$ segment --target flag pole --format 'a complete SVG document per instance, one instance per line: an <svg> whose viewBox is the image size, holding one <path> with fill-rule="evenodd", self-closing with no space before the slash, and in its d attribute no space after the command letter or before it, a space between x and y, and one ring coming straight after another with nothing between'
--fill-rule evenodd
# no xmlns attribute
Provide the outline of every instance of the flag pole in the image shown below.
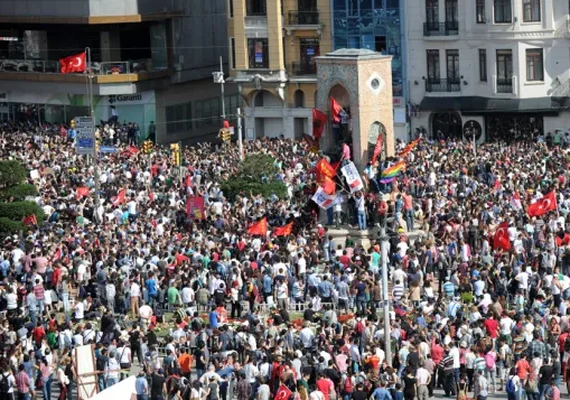
<svg viewBox="0 0 570 400"><path fill-rule="evenodd" d="M94 196L95 202L95 209L94 218L96 223L100 223L98 214L100 205L100 183L98 159L98 150L97 139L95 134L94 105L93 80L94 78L92 66L91 51L90 47L86 47L85 49L87 61L88 83L88 91L89 103L91 122L92 136L94 140L93 158L94 170L94 178L95 192Z"/></svg>

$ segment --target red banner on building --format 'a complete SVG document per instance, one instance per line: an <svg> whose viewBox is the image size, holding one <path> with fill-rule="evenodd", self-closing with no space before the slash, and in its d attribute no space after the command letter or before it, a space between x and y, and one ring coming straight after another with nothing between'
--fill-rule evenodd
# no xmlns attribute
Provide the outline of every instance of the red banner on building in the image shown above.
<svg viewBox="0 0 570 400"><path fill-rule="evenodd" d="M186 205L187 213L189 219L193 219L200 220L205 219L205 205L204 198L200 196L188 196Z"/></svg>

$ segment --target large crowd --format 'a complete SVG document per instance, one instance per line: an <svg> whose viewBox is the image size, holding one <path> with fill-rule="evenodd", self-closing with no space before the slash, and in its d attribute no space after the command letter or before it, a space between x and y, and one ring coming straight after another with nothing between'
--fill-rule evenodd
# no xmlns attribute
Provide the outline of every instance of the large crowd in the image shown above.
<svg viewBox="0 0 570 400"><path fill-rule="evenodd" d="M98 392L127 378L136 365L136 399L237 400L427 400L441 387L446 397L483 400L502 392L511 400L558 400L570 382L570 226L566 223L570 208L570 148L543 143L486 143L473 152L471 142L422 140L405 158L406 167L393 182L383 182L381 172L398 161L397 157L380 160L362 171L366 189L352 195L336 177L337 202L328 213L310 200L317 187L315 165L323 155L313 154L304 143L283 139L266 139L244 142L244 153L265 153L275 158L276 178L287 186L286 198L243 193L230 201L220 187L240 166L237 144L205 144L183 148L183 169L174 166L166 148L155 146L151 154L145 154L130 137L131 128L103 126L97 131L100 142L117 145L118 152L98 156L97 164L74 152L72 135L65 128L7 124L0 127L0 158L21 161L30 172L29 182L38 187L38 197L31 199L43 208L47 220L19 235L9 235L1 242L0 398L26 400L37 397L74 400L83 378L76 372L73 348L93 344ZM345 214L345 223L369 231L370 245L365 248L351 235L340 243L332 231L334 213ZM295 223L290 236L250 235L247 229L265 217L272 227ZM205 219L188 218L186 196L204 198ZM383 315L381 275L384 263L390 270L389 315ZM557 206L530 218L530 205L553 193ZM378 226L389 233L389 252L383 261ZM100 170L99 204L95 203L95 167ZM384 332L384 317L389 319L390 332Z"/></svg>

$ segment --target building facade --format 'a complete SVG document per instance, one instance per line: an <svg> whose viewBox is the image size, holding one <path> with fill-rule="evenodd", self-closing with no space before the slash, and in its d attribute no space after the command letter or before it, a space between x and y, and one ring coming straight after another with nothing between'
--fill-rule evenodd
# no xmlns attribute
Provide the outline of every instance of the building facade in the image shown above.
<svg viewBox="0 0 570 400"><path fill-rule="evenodd" d="M227 13L229 44L228 58L229 58L230 81L237 86L243 100L244 124L244 138L251 139L261 137L273 137L302 138L304 133L312 134L312 109L315 105L316 93L316 68L314 58L331 50L330 5L329 0L284 0L280 2L261 0L228 0Z"/></svg>
<svg viewBox="0 0 570 400"><path fill-rule="evenodd" d="M570 4L566 1L532 0L410 0L406 6L407 74L409 79L411 127L414 132L422 131L433 137L471 137L475 135L479 141L518 138L530 138L538 134L568 129L570 125L568 97L570 93Z"/></svg>
<svg viewBox="0 0 570 400"><path fill-rule="evenodd" d="M219 57L226 54L227 36L224 25L220 26L218 20L226 13L224 0L199 0L192 2L177 0L163 3L152 0L0 0L0 119L29 120L42 123L68 122L75 117L89 115L88 74L61 74L58 60L90 49L95 117L97 121L106 121L116 115L119 121L138 122L144 137L151 122L155 122L159 142L186 140L193 136L201 137L218 130L220 119L218 111L220 107L219 86L212 82L211 72L219 67ZM191 93L185 98L181 98L180 92Z"/></svg>
<svg viewBox="0 0 570 400"><path fill-rule="evenodd" d="M392 56L392 87L394 107L394 137L405 140L409 139L406 123L407 86L406 75L406 43L404 39L405 35L405 15L404 4L409 2L402 0L365 0L361 1L349 0L332 0L333 9L331 14L332 24L333 46L335 50L346 48L360 48L379 52Z"/></svg>

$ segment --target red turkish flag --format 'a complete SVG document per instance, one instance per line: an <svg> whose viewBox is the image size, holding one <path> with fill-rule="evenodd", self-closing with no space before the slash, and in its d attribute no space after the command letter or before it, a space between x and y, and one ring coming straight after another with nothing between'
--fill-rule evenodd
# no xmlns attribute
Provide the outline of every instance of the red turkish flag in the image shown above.
<svg viewBox="0 0 570 400"><path fill-rule="evenodd" d="M497 228L494 235L493 242L493 248L497 249L500 248L506 251L509 251L511 247L511 243L509 237L508 230L509 226L508 222L502 222Z"/></svg>
<svg viewBox="0 0 570 400"><path fill-rule="evenodd" d="M330 97L331 109L333 122L338 123L342 122L341 121L340 112L343 110L340 104L332 97Z"/></svg>
<svg viewBox="0 0 570 400"><path fill-rule="evenodd" d="M83 197L88 197L90 193L90 191L88 187L78 187L77 190L76 198L79 200L80 199Z"/></svg>
<svg viewBox="0 0 570 400"><path fill-rule="evenodd" d="M267 225L267 220L265 217L259 221L251 226L247 229L248 234L253 235L258 235L265 236L267 233L268 226Z"/></svg>
<svg viewBox="0 0 570 400"><path fill-rule="evenodd" d="M293 221L283 226L275 228L274 232L274 236L287 236L291 235L294 223Z"/></svg>
<svg viewBox="0 0 570 400"><path fill-rule="evenodd" d="M22 221L24 224L25 225L30 225L34 226L37 225L37 220L35 215L33 214L31 214L23 219Z"/></svg>
<svg viewBox="0 0 570 400"><path fill-rule="evenodd" d="M121 189L118 193L117 196L111 198L112 205L117 206L125 202L126 197L126 193L125 189Z"/></svg>
<svg viewBox="0 0 570 400"><path fill-rule="evenodd" d="M383 134L381 133L379 133L374 150L371 162L373 166L375 164L378 156L382 152L383 146Z"/></svg>
<svg viewBox="0 0 570 400"><path fill-rule="evenodd" d="M554 211L557 209L557 205L556 196L554 191L553 191L543 196L541 199L540 199L528 207L528 212L529 216L540 216L545 214L550 211Z"/></svg>
<svg viewBox="0 0 570 400"><path fill-rule="evenodd" d="M71 73L86 72L86 54L87 53L83 52L78 54L66 57L59 60L60 68L60 72L63 74Z"/></svg>
<svg viewBox="0 0 570 400"><path fill-rule="evenodd" d="M291 390L286 386L282 383L281 383L279 388L275 395L274 400L289 400L292 394Z"/></svg>
<svg viewBox="0 0 570 400"><path fill-rule="evenodd" d="M328 177L324 177L323 182L321 182L321 188L322 186L324 192L329 195L334 195L336 191L336 184L332 178Z"/></svg>
<svg viewBox="0 0 570 400"><path fill-rule="evenodd" d="M324 130L328 117L326 114L320 111L313 107L312 113L313 121L313 138L318 142L320 139Z"/></svg>

